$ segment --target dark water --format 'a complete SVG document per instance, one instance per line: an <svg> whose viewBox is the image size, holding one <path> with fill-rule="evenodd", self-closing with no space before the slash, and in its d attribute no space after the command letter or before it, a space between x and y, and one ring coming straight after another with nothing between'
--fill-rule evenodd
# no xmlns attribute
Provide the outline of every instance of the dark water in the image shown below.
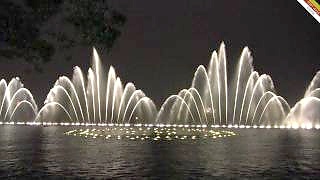
<svg viewBox="0 0 320 180"><path fill-rule="evenodd" d="M66 136L62 133L73 128L70 127L0 126L0 178L42 179L81 178L126 179L130 178L163 179L212 179L216 178L221 179L238 178L249 179L320 179L320 131L312 130L287 130L247 129L235 131L240 135L223 139L209 140L159 141L161 142L147 141L113 140L92 139L86 140L80 137Z"/></svg>

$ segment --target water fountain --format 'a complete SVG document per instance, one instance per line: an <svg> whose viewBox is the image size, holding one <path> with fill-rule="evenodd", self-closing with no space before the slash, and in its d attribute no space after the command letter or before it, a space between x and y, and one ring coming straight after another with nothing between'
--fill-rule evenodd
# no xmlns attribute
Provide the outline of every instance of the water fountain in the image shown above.
<svg viewBox="0 0 320 180"><path fill-rule="evenodd" d="M152 123L157 112L156 107L152 100L145 95L143 91L137 90L133 83L127 83L124 88L120 79L116 74L114 69L111 65L107 76L105 73L99 57L97 51L93 48L93 65L91 69L89 67L87 79L83 76L82 70L78 67L74 67L72 80L65 76L61 76L56 82L48 94L44 106L40 109L36 119L37 122L64 122L80 124L104 124L147 123Z"/></svg>
<svg viewBox="0 0 320 180"><path fill-rule="evenodd" d="M23 87L23 85L18 77L14 78L7 84L6 80L2 79L0 81L0 119L1 123L7 123L24 122L33 121L37 113L38 109L33 97L29 90Z"/></svg>
<svg viewBox="0 0 320 180"><path fill-rule="evenodd" d="M302 127L303 128L309 128L307 129L314 127L318 129L320 128L320 71L318 71L312 80L305 93L303 98L296 103L290 111L286 119L287 122L291 127L296 128Z"/></svg>
<svg viewBox="0 0 320 180"><path fill-rule="evenodd" d="M183 124L203 124L215 126L243 127L244 126L277 126L286 125L284 120L290 109L290 107L283 97L276 95L272 79L269 75L264 74L260 75L253 69L251 53L247 47L243 49L235 75L234 80L231 84L228 84L226 55L224 43L221 43L219 52L213 51L207 70L202 64L197 68L190 88L181 90L177 95L170 96L163 104L156 118L156 123Z"/></svg>
<svg viewBox="0 0 320 180"><path fill-rule="evenodd" d="M0 82L0 124L59 125L115 125L124 126L132 124L141 127L192 128L220 127L231 128L313 128L320 129L320 70L314 77L307 89L303 98L291 108L283 97L277 95L271 77L266 74L259 75L253 68L253 59L249 50L246 46L242 52L233 79L229 83L225 49L223 42L218 51L213 52L207 69L202 64L197 68L190 88L181 90L177 95L173 95L166 99L158 112L152 100L145 95L143 91L136 89L133 83L127 83L124 87L120 79L116 74L114 68L110 67L108 73L105 72L97 52L93 48L93 65L89 68L87 78L83 75L82 71L78 66L74 67L72 80L65 76L60 76L48 94L43 106L39 111L30 91L24 87L19 78L14 78L8 83L3 78Z"/></svg>

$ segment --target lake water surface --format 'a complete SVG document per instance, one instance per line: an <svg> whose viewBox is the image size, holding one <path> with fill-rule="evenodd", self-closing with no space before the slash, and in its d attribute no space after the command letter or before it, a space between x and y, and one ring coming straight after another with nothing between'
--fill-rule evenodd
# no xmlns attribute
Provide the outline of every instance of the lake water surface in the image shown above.
<svg viewBox="0 0 320 180"><path fill-rule="evenodd" d="M211 179L215 178L224 179L234 178L267 179L320 179L320 130L291 130L269 129L232 129L238 134L232 137L202 140L144 141L121 140L87 139L63 134L74 127L58 127L20 126L2 125L0 129L0 178L43 179L79 178L128 179L139 179L143 178L150 179Z"/></svg>

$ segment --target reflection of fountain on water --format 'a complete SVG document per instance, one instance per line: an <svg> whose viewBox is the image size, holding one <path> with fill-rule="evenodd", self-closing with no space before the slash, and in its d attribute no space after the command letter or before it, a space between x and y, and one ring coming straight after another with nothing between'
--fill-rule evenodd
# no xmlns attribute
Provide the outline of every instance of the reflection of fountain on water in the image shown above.
<svg viewBox="0 0 320 180"><path fill-rule="evenodd" d="M32 95L28 89L24 88L19 78L18 79L17 77L12 79L9 83L9 84L3 79L1 79L0 84L0 116L1 122L20 122L33 121L37 113L37 106Z"/></svg>
<svg viewBox="0 0 320 180"><path fill-rule="evenodd" d="M71 136L78 136L84 138L91 138L95 139L98 138L114 140L116 139L121 140L119 139L136 140L151 140L155 141L162 140L166 141L177 140L190 140L211 139L224 138L237 135L234 132L226 130L215 130L208 128L204 128L200 127L196 128L186 127L152 127L136 126L134 127L118 127L96 128L76 129L68 131L64 134Z"/></svg>
<svg viewBox="0 0 320 180"><path fill-rule="evenodd" d="M305 128L309 128L316 127L318 130L320 127L320 71L318 71L312 80L305 93L304 97L295 104L288 115L286 121L294 128L302 127Z"/></svg>
<svg viewBox="0 0 320 180"><path fill-rule="evenodd" d="M247 47L243 49L235 75L234 80L229 89L225 47L224 43L222 43L218 53L214 50L207 70L202 64L197 68L190 88L181 90L177 95L172 95L165 101L160 110L157 117L156 122L167 123L199 124L216 125L222 125L251 126L255 125L276 126L284 125L284 120L290 108L285 99L275 94L273 82L270 76L265 74L260 75L253 69L251 53Z"/></svg>
<svg viewBox="0 0 320 180"><path fill-rule="evenodd" d="M152 100L145 96L145 94L140 90L136 89L133 83L127 83L124 89L120 79L116 74L114 68L111 66L107 75L105 74L98 55L95 49L93 51L93 67L88 69L88 77L85 79L81 70L79 67L75 66L72 80L65 76L61 76L56 82L54 86L49 92L45 101L45 105L42 107L37 116L36 121L45 122L62 122L85 123L148 123L153 121L157 112L156 108Z"/></svg>

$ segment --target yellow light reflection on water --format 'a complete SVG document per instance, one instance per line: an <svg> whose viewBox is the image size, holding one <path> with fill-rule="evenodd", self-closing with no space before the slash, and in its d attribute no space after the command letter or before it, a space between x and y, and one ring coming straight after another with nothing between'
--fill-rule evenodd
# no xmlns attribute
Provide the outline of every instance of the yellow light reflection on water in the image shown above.
<svg viewBox="0 0 320 180"><path fill-rule="evenodd" d="M158 125L160 126L152 127L153 128L143 126L139 126L127 128L120 128L108 126L107 128L102 128L100 127L96 128L76 129L65 132L66 135L70 136L74 136L86 138L98 139L99 138L107 140L147 140L160 141L158 140L165 141L170 141L175 139L178 140L198 140L210 138L210 139L225 138L237 135L235 132L228 130L222 130L204 127L205 126L193 126L193 128L187 128L184 126L180 127L168 126L164 126Z"/></svg>

